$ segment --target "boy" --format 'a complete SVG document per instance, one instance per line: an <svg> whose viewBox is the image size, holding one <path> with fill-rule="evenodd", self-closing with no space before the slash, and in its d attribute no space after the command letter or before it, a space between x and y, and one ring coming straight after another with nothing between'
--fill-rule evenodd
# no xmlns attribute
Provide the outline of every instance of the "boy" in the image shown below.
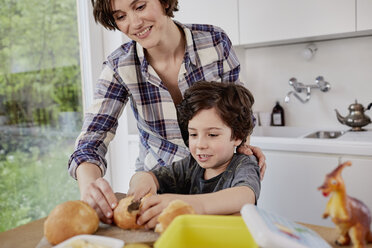
<svg viewBox="0 0 372 248"><path fill-rule="evenodd" d="M180 199L190 204L198 214L231 214L239 212L242 206L247 203L257 203L260 190L260 170L255 157L234 153L235 149L244 142L253 129L252 112L251 108L254 101L252 94L242 86L229 83L205 82L199 82L189 88L184 94L184 98L178 107L179 122L181 129L188 132L186 143L189 147L191 155L168 166L156 168L148 172L138 172L131 178L129 194L134 194L134 198L138 199L148 193L155 194L144 199L140 217L138 219L138 224L146 224L147 229L155 226L158 216L171 200ZM159 195L155 195L158 191Z"/></svg>

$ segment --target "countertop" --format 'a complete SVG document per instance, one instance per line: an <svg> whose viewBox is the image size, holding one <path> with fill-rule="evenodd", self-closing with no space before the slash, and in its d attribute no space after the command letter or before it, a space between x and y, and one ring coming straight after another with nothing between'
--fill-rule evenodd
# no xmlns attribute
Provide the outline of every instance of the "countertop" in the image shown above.
<svg viewBox="0 0 372 248"><path fill-rule="evenodd" d="M4 232L0 233L0 242L2 248L22 248L39 247L45 238L43 238L43 224L46 218L43 218L18 227ZM326 240L333 247L339 247L334 244L334 241L337 237L337 233L335 228L313 225L301 223L301 224L310 228L316 232ZM138 232L136 238L136 242L149 242L152 238L154 242L158 236L154 232L152 235L145 232ZM121 239L128 242L128 237L123 236L123 234L119 231L115 231L114 237ZM103 229L102 231L101 226L97 234L105 235ZM372 248L372 244L370 244L366 247ZM352 247L350 246L342 246L345 247ZM111 227L119 229L113 226ZM146 236L144 240L144 235Z"/></svg>
<svg viewBox="0 0 372 248"><path fill-rule="evenodd" d="M252 145L257 146L264 150L300 152L307 152L333 154L367 156L372 156L372 129L366 129L365 131L357 132L352 132L345 128L315 128L293 127L263 127L259 126L254 128L250 141ZM345 131L345 133L339 137L334 139L304 138L308 135L317 131Z"/></svg>

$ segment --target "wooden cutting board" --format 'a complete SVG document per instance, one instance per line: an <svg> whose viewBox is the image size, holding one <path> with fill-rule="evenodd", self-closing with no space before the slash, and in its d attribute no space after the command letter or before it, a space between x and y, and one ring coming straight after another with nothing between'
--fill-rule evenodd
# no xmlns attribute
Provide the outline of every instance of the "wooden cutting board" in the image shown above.
<svg viewBox="0 0 372 248"><path fill-rule="evenodd" d="M152 245L158 238L159 234L149 230L124 230L116 226L104 224L100 223L100 225L98 231L94 234L97 235L111 237L123 240L125 244L134 243L144 243ZM52 246L46 239L44 236L35 248L51 248Z"/></svg>
<svg viewBox="0 0 372 248"><path fill-rule="evenodd" d="M98 235L110 237L119 239L124 240L125 244L134 243L144 243L152 245L158 238L159 234L151 230L124 230L116 226L100 223L98 231L93 235ZM48 248L53 247L44 236L35 248ZM120 200L126 196L126 194L117 192L115 194L118 200Z"/></svg>

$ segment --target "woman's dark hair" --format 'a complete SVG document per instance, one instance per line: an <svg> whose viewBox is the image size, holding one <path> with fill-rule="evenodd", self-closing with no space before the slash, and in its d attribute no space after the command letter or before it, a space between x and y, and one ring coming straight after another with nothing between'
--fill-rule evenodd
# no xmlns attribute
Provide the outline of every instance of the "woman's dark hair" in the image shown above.
<svg viewBox="0 0 372 248"><path fill-rule="evenodd" d="M101 23L106 29L113 30L118 29L118 28L114 19L113 14L111 3L112 0L91 0L91 1L93 8L93 14L95 21ZM178 11L178 0L157 0L163 5L165 10L165 14L170 17L174 17L174 16L173 12Z"/></svg>
<svg viewBox="0 0 372 248"><path fill-rule="evenodd" d="M242 145L246 140L246 139L252 132L254 125L252 115L252 106L254 102L254 98L250 91L243 86L231 83L207 82L203 81L195 84L185 91L183 101L177 106L178 114L178 119L180 127L183 132L187 131L189 121L201 110L215 108L218 114L225 124L227 124L232 130L232 138L242 139Z"/></svg>

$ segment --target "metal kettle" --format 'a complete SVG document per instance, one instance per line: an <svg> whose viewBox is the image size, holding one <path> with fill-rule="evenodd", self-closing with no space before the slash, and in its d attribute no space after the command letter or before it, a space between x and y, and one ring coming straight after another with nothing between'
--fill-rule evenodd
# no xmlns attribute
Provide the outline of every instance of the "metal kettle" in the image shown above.
<svg viewBox="0 0 372 248"><path fill-rule="evenodd" d="M345 116L346 117L341 116L337 110L338 109L335 109L338 121L341 123L351 127L351 131L363 131L362 127L367 125L371 123L371 119L366 115L364 113L365 111L363 105L358 103L355 99L355 103L350 105L348 109L349 111L349 115ZM367 108L366 110L368 110L372 107L372 103L370 103Z"/></svg>

